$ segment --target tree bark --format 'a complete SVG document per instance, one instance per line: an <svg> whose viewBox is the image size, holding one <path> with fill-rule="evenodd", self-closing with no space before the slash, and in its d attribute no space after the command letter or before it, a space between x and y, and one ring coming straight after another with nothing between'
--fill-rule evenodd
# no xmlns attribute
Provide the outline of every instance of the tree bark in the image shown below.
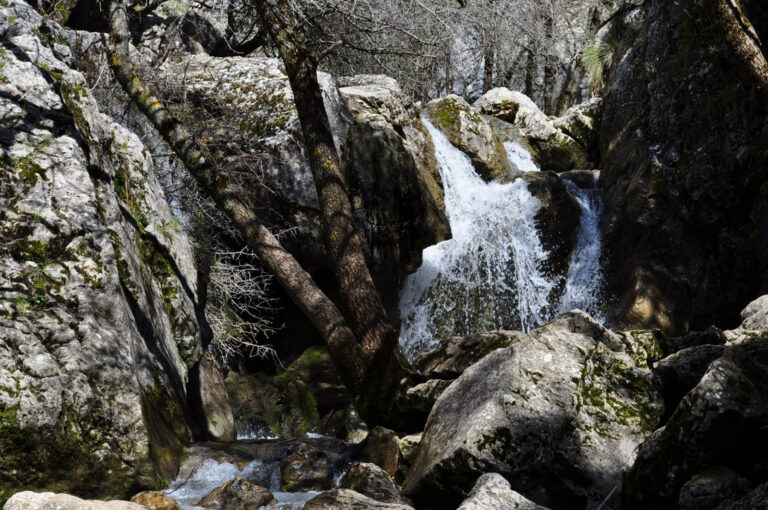
<svg viewBox="0 0 768 510"><path fill-rule="evenodd" d="M409 371L393 328L367 266L347 192L339 157L336 151L317 76L317 62L301 32L295 28L297 23L290 5L285 0L258 0L256 4L263 28L269 35L283 60L290 83L320 204L327 250L332 259L343 305L363 352L368 374L364 395L357 403L359 408L372 412L371 407L377 407L383 418L396 413L394 399Z"/></svg>
<svg viewBox="0 0 768 510"><path fill-rule="evenodd" d="M334 303L319 289L310 276L262 223L252 210L240 199L226 176L214 168L180 121L175 118L143 81L129 56L130 36L125 0L102 0L106 6L110 25L108 48L109 63L118 82L183 162L197 182L236 225L246 242L321 334L341 377L351 394L356 396L356 408L366 423L401 426L405 421L395 404L395 399L410 374L367 268L353 221L349 201L344 190L339 164L317 82L314 65L293 67L292 87L310 92L296 101L305 136L326 226L329 251L334 255L341 292L352 315L354 332Z"/></svg>

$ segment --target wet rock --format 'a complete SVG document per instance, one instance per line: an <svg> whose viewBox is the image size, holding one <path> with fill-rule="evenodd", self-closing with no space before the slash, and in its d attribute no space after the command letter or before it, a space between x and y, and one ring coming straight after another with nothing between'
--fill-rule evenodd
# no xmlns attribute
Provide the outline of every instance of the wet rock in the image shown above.
<svg viewBox="0 0 768 510"><path fill-rule="evenodd" d="M695 387L686 394L663 428L655 432L640 448L636 459L625 479L623 498L624 507L630 509L669 506L677 503L683 486L696 474L713 466L729 468L751 479L764 480L768 478L768 466L764 463L768 455L768 405L764 397L768 392L768 339L752 338L730 345L720 358L712 362L704 375Z"/></svg>
<svg viewBox="0 0 768 510"><path fill-rule="evenodd" d="M436 350L421 356L415 360L414 366L428 377L432 378L453 379L457 377L472 365L496 349L506 347L520 340L526 336L522 333L513 331L499 331L458 337L452 337L444 343Z"/></svg>
<svg viewBox="0 0 768 510"><path fill-rule="evenodd" d="M380 426L371 430L366 438L361 444L361 448L359 457L361 461L372 463L378 466L394 478L398 470L399 460L399 441L395 432Z"/></svg>
<svg viewBox="0 0 768 510"><path fill-rule="evenodd" d="M485 510L489 509L508 510L546 510L546 509L532 502L511 489L510 483L500 475L495 473L488 473L479 477L468 498L459 506L458 510Z"/></svg>
<svg viewBox="0 0 768 510"><path fill-rule="evenodd" d="M750 330L768 330L768 295L764 295L749 303L741 313L740 316L742 320L740 327L741 329Z"/></svg>
<svg viewBox="0 0 768 510"><path fill-rule="evenodd" d="M227 482L223 486L216 488L198 502L199 507L221 510L246 510L255 509L268 504L274 500L274 496L269 489L251 483L240 478L236 478Z"/></svg>
<svg viewBox="0 0 768 510"><path fill-rule="evenodd" d="M358 463L350 468L340 482L339 488L352 490L378 501L392 503L411 504L406 498L402 497L397 487L388 473L378 466L371 463Z"/></svg>
<svg viewBox="0 0 768 510"><path fill-rule="evenodd" d="M413 507L396 503L388 503L380 502L348 489L338 489L325 492L317 496L311 500L304 506L304 510L413 510Z"/></svg>
<svg viewBox="0 0 768 510"><path fill-rule="evenodd" d="M125 501L106 501L84 500L67 494L39 493L24 491L16 494L9 499L4 506L4 510L146 510L145 506Z"/></svg>
<svg viewBox="0 0 768 510"><path fill-rule="evenodd" d="M515 125L519 129L529 145L534 149L533 153L534 159L542 170L566 171L576 168L582 168L588 163L589 159L584 148L572 138L558 129L538 107L533 101L522 93L504 88L496 88L489 91L475 102L471 108L475 111L489 115L494 115L498 118ZM561 125L568 125L565 121Z"/></svg>
<svg viewBox="0 0 768 510"><path fill-rule="evenodd" d="M750 482L731 469L720 466L714 466L704 471L698 473L681 487L679 499L679 510L709 510L731 504L749 492L752 487Z"/></svg>
<svg viewBox="0 0 768 510"><path fill-rule="evenodd" d="M661 396L654 384L649 370L638 365L626 351L625 338L605 329L582 312L576 311L561 316L530 333L526 339L493 352L465 371L438 399L429 417L416 460L406 479L406 495L423 504L455 505L465 498L478 476L489 471L501 473L515 484L512 488L539 504L565 508L578 508L600 504L621 482L623 470L634 459L636 448L658 424L662 409Z"/></svg>
<svg viewBox="0 0 768 510"><path fill-rule="evenodd" d="M478 174L486 181L506 178L511 174L512 170L501 140L496 138L490 125L461 98L454 95L444 97L430 101L425 107L425 113L437 128L444 133L450 142L470 157Z"/></svg>
<svg viewBox="0 0 768 510"><path fill-rule="evenodd" d="M152 510L180 510L180 506L176 500L161 491L144 491L132 497L130 501Z"/></svg>

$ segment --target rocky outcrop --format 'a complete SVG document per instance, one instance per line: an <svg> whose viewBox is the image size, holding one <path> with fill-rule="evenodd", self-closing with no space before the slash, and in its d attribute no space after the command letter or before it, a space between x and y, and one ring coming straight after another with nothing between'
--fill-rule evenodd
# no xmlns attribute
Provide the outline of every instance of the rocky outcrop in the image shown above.
<svg viewBox="0 0 768 510"><path fill-rule="evenodd" d="M195 266L189 242L177 226L153 170L153 162L139 138L100 112L81 74L71 69L72 57L62 30L19 1L0 5L3 29L14 36L3 44L0 78L0 113L5 121L0 129L0 237L5 240L0 244L0 422L0 501L21 489L66 490L84 496L117 498L164 483L175 476L189 433L211 417L193 418L188 407L189 371L196 368L209 335L202 313Z"/></svg>
<svg viewBox="0 0 768 510"><path fill-rule="evenodd" d="M610 258L607 270L609 285L619 295L611 314L617 323L626 327L657 327L672 335L709 326L734 327L742 307L766 287L766 231L765 184L768 180L768 154L765 133L768 128L765 102L759 98L758 86L730 51L723 32L712 29L711 17L702 10L707 2L695 1L683 12L665 1L644 2L645 23L630 52L622 59L605 100L601 131L602 179L605 190L605 246Z"/></svg>
<svg viewBox="0 0 768 510"><path fill-rule="evenodd" d="M558 317L509 347L496 350L466 370L438 399L429 417L417 457L406 481L406 494L417 502L446 505L458 504L469 492L477 477L485 472L499 472L512 483L512 488L536 503L561 508L583 508L599 504L620 485L623 471L634 459L636 448L658 425L662 409L661 396L645 363L637 363L631 353L637 349L630 337L611 333L581 312L576 311Z"/></svg>
<svg viewBox="0 0 768 510"><path fill-rule="evenodd" d="M4 506L4 510L146 510L145 506L125 501L104 501L84 500L67 494L41 493L36 493L28 491L24 491L16 494L8 500Z"/></svg>
<svg viewBox="0 0 768 510"><path fill-rule="evenodd" d="M488 509L519 510L545 510L544 508L532 502L511 489L510 483L500 475L495 473L488 473L479 477L468 498L459 506L458 510L484 510Z"/></svg>

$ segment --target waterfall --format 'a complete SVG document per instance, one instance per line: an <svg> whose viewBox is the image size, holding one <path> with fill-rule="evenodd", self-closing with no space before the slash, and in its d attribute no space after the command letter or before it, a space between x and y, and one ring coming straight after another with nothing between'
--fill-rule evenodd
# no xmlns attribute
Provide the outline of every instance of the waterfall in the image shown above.
<svg viewBox="0 0 768 510"><path fill-rule="evenodd" d="M594 315L599 314L601 281L600 260L601 245L598 226L601 204L599 196L566 181L569 191L577 201L582 212L577 244L573 251L563 292L558 301L554 303L553 292L563 281L545 274L543 264L549 255L541 243L534 219L542 203L528 191L528 184L520 178L511 183L485 182L478 176L468 156L458 149L427 119L422 120L432 138L444 188L446 212L454 238L424 249L422 266L407 278L400 298L401 324L400 342L411 361L420 354L432 350L448 337L501 329L519 329L526 332L550 319L557 312L580 308ZM520 143L508 142L504 144L510 162L523 171L539 171L528 152Z"/></svg>
<svg viewBox="0 0 768 510"><path fill-rule="evenodd" d="M541 204L528 190L528 184L520 179L510 183L484 182L477 174L468 156L456 148L425 118L424 123L432 138L444 187L446 211L454 238L424 249L422 266L406 280L400 303L402 322L400 339L406 354L412 358L435 347L445 337L514 326L526 331L544 321L549 315L548 297L556 285L544 275L541 265L547 254L540 241L534 221Z"/></svg>

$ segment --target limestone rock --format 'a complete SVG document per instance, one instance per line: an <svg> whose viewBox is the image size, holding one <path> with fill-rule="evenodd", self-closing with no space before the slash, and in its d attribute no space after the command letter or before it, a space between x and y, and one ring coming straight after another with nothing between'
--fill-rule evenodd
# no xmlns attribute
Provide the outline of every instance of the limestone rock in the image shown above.
<svg viewBox="0 0 768 510"><path fill-rule="evenodd" d="M543 170L565 171L585 166L589 160L585 149L571 137L557 128L532 100L520 92L514 91L504 88L496 88L489 91L474 103L472 110L489 115L496 115L500 119L515 125L520 131L534 151L534 159ZM567 125L564 121L561 125Z"/></svg>
<svg viewBox="0 0 768 510"><path fill-rule="evenodd" d="M238 477L213 490L198 502L198 506L205 508L221 510L247 510L259 508L270 503L275 498L269 489L251 483Z"/></svg>
<svg viewBox="0 0 768 510"><path fill-rule="evenodd" d="M489 509L504 510L546 510L546 509L532 502L511 489L510 483L500 475L495 473L488 473L479 477L467 499L463 501L457 510L485 510Z"/></svg>
<svg viewBox="0 0 768 510"><path fill-rule="evenodd" d="M767 479L768 475L764 460L768 455L768 406L765 399L768 389L768 340L764 338L752 338L730 345L722 356L710 364L705 374L694 388L688 392L671 415L667 423L642 444L635 461L625 480L623 495L624 509L658 507L677 503L681 489L694 475L711 467L720 466L751 475L754 479Z"/></svg>
<svg viewBox="0 0 768 510"><path fill-rule="evenodd" d="M496 350L466 370L438 399L429 417L416 460L406 479L406 494L418 502L457 504L467 495L475 478L484 472L499 472L516 484L512 487L539 504L572 507L577 500L583 506L600 504L621 480L623 469L634 460L636 448L658 424L662 409L661 396L652 381L650 370L637 365L624 346L625 339L603 328L582 312L576 311L560 316L505 349Z"/></svg>
<svg viewBox="0 0 768 510"><path fill-rule="evenodd" d="M745 309L740 314L742 321L740 328L747 330L768 330L768 295L764 295L749 303Z"/></svg>
<svg viewBox="0 0 768 510"><path fill-rule="evenodd" d="M143 506L152 510L181 510L178 502L166 494L160 491L144 491L132 497L130 501Z"/></svg>
<svg viewBox="0 0 768 510"><path fill-rule="evenodd" d="M524 338L524 334L513 331L499 331L460 337L452 337L437 349L421 356L415 360L414 365L419 371L432 378L454 379L475 363L496 349L506 347Z"/></svg>
<svg viewBox="0 0 768 510"><path fill-rule="evenodd" d="M553 121L553 126L560 131L570 137L583 148L592 161L597 161L591 156L597 154L599 142L599 122L602 112L602 98L595 97L586 102L576 105L568 109L565 114Z"/></svg>
<svg viewBox="0 0 768 510"><path fill-rule="evenodd" d="M726 350L726 346L716 345L702 345L681 350L674 354L661 360L654 364L653 371L660 379L665 397L665 407L670 413L674 410L686 394L697 385L706 372L713 361L721 357Z"/></svg>
<svg viewBox="0 0 768 510"><path fill-rule="evenodd" d="M337 489L322 493L311 500L304 506L304 510L413 510L413 507L396 503L388 503L380 502L348 489Z"/></svg>
<svg viewBox="0 0 768 510"><path fill-rule="evenodd" d="M4 510L146 510L145 506L125 501L106 501L84 500L67 494L39 493L24 491L16 494L7 501L4 506Z"/></svg>
<svg viewBox="0 0 768 510"><path fill-rule="evenodd" d="M339 488L349 489L381 502L409 504L409 501L401 496L399 491L389 474L377 465L370 463L358 463L350 468L344 476L339 484Z"/></svg>

